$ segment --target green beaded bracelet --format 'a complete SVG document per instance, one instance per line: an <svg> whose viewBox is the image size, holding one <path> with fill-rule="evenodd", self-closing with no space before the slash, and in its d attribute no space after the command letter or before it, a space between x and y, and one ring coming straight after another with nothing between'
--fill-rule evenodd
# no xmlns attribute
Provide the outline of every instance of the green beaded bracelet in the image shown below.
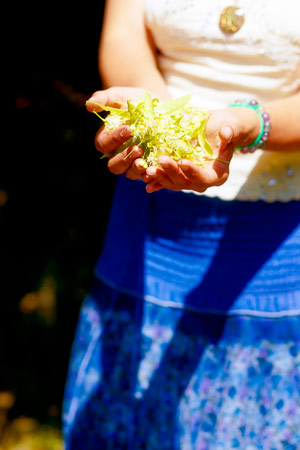
<svg viewBox="0 0 300 450"><path fill-rule="evenodd" d="M238 100L228 106L231 107L245 107L253 109L258 115L260 121L261 127L260 131L257 137L252 144L244 147L237 147L235 148L244 154L248 153L252 153L259 148L262 149L269 137L270 127L270 115L264 111L263 107L255 100L253 99L249 101L244 100L243 102Z"/></svg>

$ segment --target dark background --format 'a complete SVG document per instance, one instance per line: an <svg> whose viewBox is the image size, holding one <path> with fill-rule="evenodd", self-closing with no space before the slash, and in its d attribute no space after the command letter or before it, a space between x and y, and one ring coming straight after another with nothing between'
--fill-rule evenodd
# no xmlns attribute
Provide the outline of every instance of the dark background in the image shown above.
<svg viewBox="0 0 300 450"><path fill-rule="evenodd" d="M35 418L42 423L55 423L60 426L61 403L70 350L80 306L92 283L94 266L102 245L115 179L107 170L105 161L100 160L94 146L94 136L100 124L99 118L85 111L84 102L95 90L102 88L97 67L97 53L103 13L104 1L72 4L39 2L31 6L24 2L17 7L12 21L16 47L13 51L13 106L12 131L2 130L8 144L2 146L0 167L1 283L0 289L1 301L0 330L1 354L0 391L11 391L15 397L15 402L9 413L10 420L21 415Z"/></svg>

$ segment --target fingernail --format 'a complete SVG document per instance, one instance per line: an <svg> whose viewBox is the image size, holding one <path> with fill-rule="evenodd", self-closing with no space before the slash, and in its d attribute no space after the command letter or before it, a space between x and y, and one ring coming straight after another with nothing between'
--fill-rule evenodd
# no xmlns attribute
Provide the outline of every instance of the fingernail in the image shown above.
<svg viewBox="0 0 300 450"><path fill-rule="evenodd" d="M96 108L95 102L95 98L93 97L92 97L86 101L86 107L90 108L88 109L94 111Z"/></svg>
<svg viewBox="0 0 300 450"><path fill-rule="evenodd" d="M92 104L95 103L93 104L97 105L96 97L92 97L90 98L86 101L86 103L87 105ZM89 105L91 106L93 105Z"/></svg>
<svg viewBox="0 0 300 450"><path fill-rule="evenodd" d="M224 127L222 130L222 134L225 139L229 142L230 142L233 136L232 131L233 130L229 127Z"/></svg>
<svg viewBox="0 0 300 450"><path fill-rule="evenodd" d="M189 163L185 160L179 160L177 163L179 167L184 169L188 167L189 167Z"/></svg>
<svg viewBox="0 0 300 450"><path fill-rule="evenodd" d="M128 137L129 133L130 135L129 131L130 131L127 127L123 127L120 131L120 136L121 138Z"/></svg>
<svg viewBox="0 0 300 450"><path fill-rule="evenodd" d="M156 171L157 170L153 167L148 167L146 170L147 175L155 175Z"/></svg>
<svg viewBox="0 0 300 450"><path fill-rule="evenodd" d="M132 148L133 151L139 154L142 154L143 152L143 150L141 149L142 148L136 145L135 144Z"/></svg>
<svg viewBox="0 0 300 450"><path fill-rule="evenodd" d="M169 160L167 156L161 156L158 158L158 162L161 164L166 164L170 161Z"/></svg>

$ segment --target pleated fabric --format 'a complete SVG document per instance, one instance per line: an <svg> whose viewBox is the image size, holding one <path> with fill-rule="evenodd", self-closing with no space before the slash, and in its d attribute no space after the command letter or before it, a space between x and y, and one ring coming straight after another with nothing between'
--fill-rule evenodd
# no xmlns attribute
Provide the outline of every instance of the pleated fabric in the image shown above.
<svg viewBox="0 0 300 450"><path fill-rule="evenodd" d="M66 450L80 449L215 450L239 448L246 450L297 450L300 446L300 203L229 202L190 194L162 191L148 196L142 183L132 182L120 176L114 198L104 246L95 269L95 282L82 307L72 351L64 398L63 430Z"/></svg>

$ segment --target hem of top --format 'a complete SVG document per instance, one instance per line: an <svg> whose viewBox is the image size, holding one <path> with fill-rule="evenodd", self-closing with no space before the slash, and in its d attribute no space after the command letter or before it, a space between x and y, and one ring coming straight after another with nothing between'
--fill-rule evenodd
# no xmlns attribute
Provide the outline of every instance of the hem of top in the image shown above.
<svg viewBox="0 0 300 450"><path fill-rule="evenodd" d="M210 314L228 316L248 316L266 318L280 318L294 316L300 316L300 309L294 310L286 310L275 312L267 312L254 310L242 309L230 310L226 311L206 308L199 308L188 305L181 302L176 302L169 300L163 300L148 294L143 295L134 290L124 288L116 284L95 270L95 277L112 289L126 295L130 295L134 297L159 306L167 308L179 309L201 314Z"/></svg>
<svg viewBox="0 0 300 450"><path fill-rule="evenodd" d="M235 201L240 202L262 202L271 204L276 203L280 203L285 204L291 202L298 202L300 199L300 194L297 194L291 197L287 198L269 198L263 193L261 193L261 196L250 197L242 196L238 194L231 196L226 196L221 194L217 194L211 195L205 191L205 192L201 193L191 190L182 190L183 193L193 195L199 196L203 196L214 199L218 199L227 202L231 202Z"/></svg>

